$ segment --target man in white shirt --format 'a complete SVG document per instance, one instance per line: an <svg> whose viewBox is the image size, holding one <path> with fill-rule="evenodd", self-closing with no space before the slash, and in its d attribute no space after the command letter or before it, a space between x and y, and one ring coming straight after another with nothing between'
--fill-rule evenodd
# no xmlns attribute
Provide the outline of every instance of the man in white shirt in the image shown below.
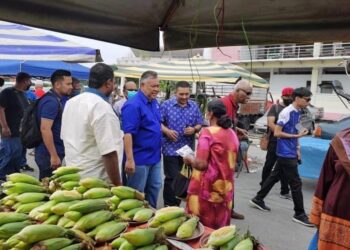
<svg viewBox="0 0 350 250"><path fill-rule="evenodd" d="M123 138L118 119L111 106L108 102L108 98L115 88L113 69L104 63L99 63L91 68L90 72L88 88L81 94L69 100L66 104L63 114L62 120L61 137L64 143L65 149L65 159L68 166L80 166L82 169L81 173L82 177L95 177L103 179L110 182L115 185L121 185L118 160L122 158L123 142Z"/></svg>

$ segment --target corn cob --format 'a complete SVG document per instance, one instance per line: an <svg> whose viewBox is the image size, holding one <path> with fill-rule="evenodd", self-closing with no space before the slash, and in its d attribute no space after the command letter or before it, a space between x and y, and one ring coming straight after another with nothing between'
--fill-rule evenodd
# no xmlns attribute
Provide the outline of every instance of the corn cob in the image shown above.
<svg viewBox="0 0 350 250"><path fill-rule="evenodd" d="M82 195L78 192L75 190L68 191L66 190L60 190L55 192L50 196L50 200L53 200L57 202L65 202L77 200L81 200L82 199Z"/></svg>
<svg viewBox="0 0 350 250"><path fill-rule="evenodd" d="M168 250L168 246L166 245L160 245L153 250Z"/></svg>
<svg viewBox="0 0 350 250"><path fill-rule="evenodd" d="M127 200L122 200L118 206L118 208L125 210L123 211L128 211L135 208L142 207L144 204L144 202L136 199L125 199Z"/></svg>
<svg viewBox="0 0 350 250"><path fill-rule="evenodd" d="M120 217L123 213L124 215L125 211L121 209L116 209L113 213L113 215L118 216L116 217Z"/></svg>
<svg viewBox="0 0 350 250"><path fill-rule="evenodd" d="M15 193L19 194L31 192L43 193L46 191L44 187L36 185L24 183L14 183L12 186L4 191L7 195Z"/></svg>
<svg viewBox="0 0 350 250"><path fill-rule="evenodd" d="M241 241L242 241L242 237L237 234L235 237L228 242L221 246L220 245L220 250L233 250L237 244Z"/></svg>
<svg viewBox="0 0 350 250"><path fill-rule="evenodd" d="M175 234L182 223L186 221L186 217L184 216L180 217L179 217L166 222L160 225L164 228L164 231L166 235L171 235Z"/></svg>
<svg viewBox="0 0 350 250"><path fill-rule="evenodd" d="M53 170L54 177L59 177L65 175L79 173L77 172L81 171L81 168L77 167L72 167L66 166L64 167L60 167L54 171Z"/></svg>
<svg viewBox="0 0 350 250"><path fill-rule="evenodd" d="M22 241L21 241L11 250L30 250L31 246L31 244L26 243Z"/></svg>
<svg viewBox="0 0 350 250"><path fill-rule="evenodd" d="M135 208L130 210L126 212L121 214L119 217L122 219L126 221L128 221L132 220L135 214L139 211L143 209L142 207L137 207L139 208Z"/></svg>
<svg viewBox="0 0 350 250"><path fill-rule="evenodd" d="M61 227L66 227L64 226L70 222L72 221L70 220L69 219L65 217L61 217L58 222L57 225Z"/></svg>
<svg viewBox="0 0 350 250"><path fill-rule="evenodd" d="M17 238L17 234L16 234L12 236L5 242L5 249L11 249L17 245L20 241L18 237Z"/></svg>
<svg viewBox="0 0 350 250"><path fill-rule="evenodd" d="M123 242L119 248L119 250L133 250L136 248L126 240L126 241Z"/></svg>
<svg viewBox="0 0 350 250"><path fill-rule="evenodd" d="M0 239L7 239L21 231L23 228L27 226L32 224L31 222L27 221L23 221L21 222L17 222L9 223L5 224L0 227Z"/></svg>
<svg viewBox="0 0 350 250"><path fill-rule="evenodd" d="M0 226L1 226L8 223L19 222L27 220L29 220L29 216L25 214L12 212L0 212Z"/></svg>
<svg viewBox="0 0 350 250"><path fill-rule="evenodd" d="M102 210L100 211L98 211L85 215L78 220L75 225L74 228L80 230L84 232L97 226L111 219L113 215L110 211Z"/></svg>
<svg viewBox="0 0 350 250"><path fill-rule="evenodd" d="M55 214L54 214L52 215L48 218L48 219L43 222L43 224L47 224L56 225L58 222L60 218L60 216Z"/></svg>
<svg viewBox="0 0 350 250"><path fill-rule="evenodd" d="M147 221L152 217L153 213L154 213L152 209L146 208L142 208L142 209L136 212L133 218L134 221L139 222L143 222Z"/></svg>
<svg viewBox="0 0 350 250"><path fill-rule="evenodd" d="M94 188L90 189L83 194L83 198L86 199L95 199L109 197L112 195L110 190L106 188Z"/></svg>
<svg viewBox="0 0 350 250"><path fill-rule="evenodd" d="M149 228L145 229L138 229L122 234L121 237L126 239L130 244L136 247L140 247L145 246L152 244L155 240L158 240L163 237L162 233L163 233L161 229Z"/></svg>
<svg viewBox="0 0 350 250"><path fill-rule="evenodd" d="M128 224L129 223L123 223L114 221L110 221L98 226L97 228L97 232L95 238L96 241L99 242L105 242L110 240L114 238L127 228Z"/></svg>
<svg viewBox="0 0 350 250"><path fill-rule="evenodd" d="M155 249L160 245L156 243L157 244L153 244L136 249L138 250L154 250Z"/></svg>
<svg viewBox="0 0 350 250"><path fill-rule="evenodd" d="M77 187L76 187L72 190L77 190L78 192L82 194L88 190L88 189L83 186L79 186Z"/></svg>
<svg viewBox="0 0 350 250"><path fill-rule="evenodd" d="M72 244L73 242L73 240L65 238L51 238L53 239L49 239L42 241L41 241L35 244L31 250L43 250L41 249L50 250L59 250Z"/></svg>
<svg viewBox="0 0 350 250"><path fill-rule="evenodd" d="M38 202L45 200L48 196L47 194L43 193L25 193L18 195L15 199L19 202L23 204L27 203Z"/></svg>
<svg viewBox="0 0 350 250"><path fill-rule="evenodd" d="M60 183L64 183L70 181L77 181L77 183L80 179L80 174L76 173L72 174L63 175L55 179L56 181Z"/></svg>
<svg viewBox="0 0 350 250"><path fill-rule="evenodd" d="M50 214L46 213L41 213L37 214L34 218L35 220L40 221L42 222L47 220L49 218Z"/></svg>
<svg viewBox="0 0 350 250"><path fill-rule="evenodd" d="M121 246L123 242L128 241L125 239L120 237L112 241L111 245L112 247L117 249L121 247L119 246Z"/></svg>
<svg viewBox="0 0 350 250"><path fill-rule="evenodd" d="M69 211L65 213L64 216L65 217L71 220L76 222L77 221L82 217L82 214L80 212L74 211Z"/></svg>
<svg viewBox="0 0 350 250"><path fill-rule="evenodd" d="M79 241L88 243L88 245L95 245L95 243L88 235L83 232L79 230L73 229L69 229L66 234L67 236L68 237L78 239Z"/></svg>
<svg viewBox="0 0 350 250"><path fill-rule="evenodd" d="M119 187L114 187L111 189L112 193L122 199L134 199L143 200L145 199L144 194L130 187L122 186L117 186Z"/></svg>
<svg viewBox="0 0 350 250"><path fill-rule="evenodd" d="M53 200L52 200L50 201L49 201L37 208L35 209L39 212L46 213L51 213L51 208L57 204L57 202Z"/></svg>
<svg viewBox="0 0 350 250"><path fill-rule="evenodd" d="M3 182L1 185L4 189L9 188L13 186L14 182L8 181L7 182Z"/></svg>
<svg viewBox="0 0 350 250"><path fill-rule="evenodd" d="M6 177L7 179L7 181L11 181L13 183L24 183L36 185L41 185L40 181L34 177L32 176L20 173L15 173L11 174Z"/></svg>
<svg viewBox="0 0 350 250"><path fill-rule="evenodd" d="M97 211L102 210L108 209L108 204L107 204L105 199L87 199L89 200L84 200L80 201L73 205L69 207L69 211L76 211L82 213L80 214L85 214Z"/></svg>
<svg viewBox="0 0 350 250"><path fill-rule="evenodd" d="M183 208L177 207L165 207L167 208L163 208L157 211L156 212L154 219L153 218L154 223L159 222L159 223L163 223L170 220L174 219L178 217L186 215L185 214L185 212Z"/></svg>
<svg viewBox="0 0 350 250"><path fill-rule="evenodd" d="M79 184L87 189L96 188L98 187L107 188L109 187L107 183L104 181L100 179L91 177L87 177L89 178L82 179L79 183Z"/></svg>
<svg viewBox="0 0 350 250"><path fill-rule="evenodd" d="M252 241L249 237L239 242L234 248L234 250L253 250L253 243Z"/></svg>
<svg viewBox="0 0 350 250"><path fill-rule="evenodd" d="M119 204L120 204L121 200L118 196L113 196L107 201L112 204L114 204L117 208Z"/></svg>
<svg viewBox="0 0 350 250"><path fill-rule="evenodd" d="M236 230L236 226L232 225L230 226L226 226L212 232L209 237L208 242L207 244L210 246L219 246L223 245L228 242L233 238L235 237Z"/></svg>
<svg viewBox="0 0 350 250"><path fill-rule="evenodd" d="M86 248L86 247L84 243L79 243L75 244L68 246L64 248L61 249L63 250L81 250Z"/></svg>
<svg viewBox="0 0 350 250"><path fill-rule="evenodd" d="M20 205L16 210L17 213L28 213L35 208L44 204L46 203L44 202L32 202L34 203L29 203Z"/></svg>
<svg viewBox="0 0 350 250"><path fill-rule="evenodd" d="M176 237L181 238L181 239L188 238L192 236L197 226L199 219L198 217L193 217L186 221L182 224L181 225L178 229L176 235Z"/></svg>
<svg viewBox="0 0 350 250"><path fill-rule="evenodd" d="M73 190L74 188L79 186L79 182L75 181L69 181L64 183L60 186L65 190Z"/></svg>
<svg viewBox="0 0 350 250"><path fill-rule="evenodd" d="M54 225L47 225L42 224L38 225L30 225L26 227L17 234L18 239L25 242L26 243L35 243L39 241L41 241L52 238L56 238L63 237L65 233L65 229L61 227Z"/></svg>
<svg viewBox="0 0 350 250"><path fill-rule="evenodd" d="M75 204L80 201L71 201L69 202L62 202L57 204L51 208L51 212L58 215L63 215L68 211L69 211L70 206L74 205Z"/></svg>

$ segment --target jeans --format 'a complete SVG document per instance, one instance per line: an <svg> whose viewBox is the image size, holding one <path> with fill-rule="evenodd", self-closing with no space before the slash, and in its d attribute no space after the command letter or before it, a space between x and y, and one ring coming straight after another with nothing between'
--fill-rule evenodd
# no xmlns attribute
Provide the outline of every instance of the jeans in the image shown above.
<svg viewBox="0 0 350 250"><path fill-rule="evenodd" d="M51 158L49 154L42 153L38 153L36 150L35 155L35 161L39 169L39 179L41 180L46 177L51 177L53 169L51 167L51 162L50 160ZM62 163L62 161L64 157L63 155L58 155Z"/></svg>
<svg viewBox="0 0 350 250"><path fill-rule="evenodd" d="M179 206L181 202L181 200L177 199L174 194L174 192L172 186L173 181L177 175L178 175L182 168L183 164L183 158L179 156L163 156L163 165L165 178L164 181L164 187L163 192L164 206Z"/></svg>
<svg viewBox="0 0 350 250"><path fill-rule="evenodd" d="M0 152L0 180L6 180L6 175L12 174L13 173L20 172L19 166L20 164L22 153L22 149L23 149L21 141L19 137L3 137L2 139L1 137Z"/></svg>
<svg viewBox="0 0 350 250"><path fill-rule="evenodd" d="M268 146L265 163L262 172L262 179L260 185L262 186L263 184L269 176L277 160L276 149L277 151L277 141L270 141L268 145ZM280 194L283 195L288 194L289 192L288 182L286 178L282 172L281 171L280 179L281 185L281 189Z"/></svg>
<svg viewBox="0 0 350 250"><path fill-rule="evenodd" d="M157 201L159 192L162 186L161 177L161 165L159 161L157 164L151 165L135 165L135 174L127 176L127 186L134 188L141 192L145 192L146 199L153 208L157 208Z"/></svg>
<svg viewBox="0 0 350 250"><path fill-rule="evenodd" d="M276 182L277 183L280 179L281 172L287 179L290 187L294 205L295 215L297 216L301 214L305 214L304 205L303 203L302 184L298 171L298 167L297 158L290 158L278 157L275 167L267 179L263 184L260 190L257 194L255 198L262 201L267 195L270 191Z"/></svg>
<svg viewBox="0 0 350 250"><path fill-rule="evenodd" d="M20 164L20 165L18 166L23 167L27 165L27 157L26 159L27 149L24 147L23 146L22 152Z"/></svg>

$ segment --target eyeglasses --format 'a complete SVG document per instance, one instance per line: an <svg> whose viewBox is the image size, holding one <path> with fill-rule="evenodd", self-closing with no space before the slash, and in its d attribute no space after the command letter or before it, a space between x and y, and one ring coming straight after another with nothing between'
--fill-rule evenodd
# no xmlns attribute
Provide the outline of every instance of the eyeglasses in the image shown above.
<svg viewBox="0 0 350 250"><path fill-rule="evenodd" d="M311 100L311 98L307 97L303 97L301 98L308 102L312 101Z"/></svg>
<svg viewBox="0 0 350 250"><path fill-rule="evenodd" d="M238 89L244 92L247 96L251 96L252 94L252 92L249 92L243 89Z"/></svg>
<svg viewBox="0 0 350 250"><path fill-rule="evenodd" d="M139 91L136 89L127 89L127 91L135 92Z"/></svg>

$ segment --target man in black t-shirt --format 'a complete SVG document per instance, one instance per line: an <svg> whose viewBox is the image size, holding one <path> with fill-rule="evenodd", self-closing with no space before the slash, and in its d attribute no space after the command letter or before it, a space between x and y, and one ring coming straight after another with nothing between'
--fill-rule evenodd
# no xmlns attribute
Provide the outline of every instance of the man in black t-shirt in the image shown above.
<svg viewBox="0 0 350 250"><path fill-rule="evenodd" d="M265 163L262 172L262 180L260 183L261 187L264 182L269 176L277 160L276 150L277 148L277 139L274 135L274 131L278 118L280 112L286 107L293 102L292 98L293 88L286 87L282 91L282 96L281 96L283 103L280 102L277 104L272 105L267 115L269 140L268 146ZM293 199L289 193L289 188L287 179L283 176L280 177L281 185L280 197L286 199Z"/></svg>
<svg viewBox="0 0 350 250"><path fill-rule="evenodd" d="M20 138L20 125L24 110L29 104L24 92L29 89L31 84L31 78L29 74L21 72L16 75L16 82L14 87L4 89L0 94L0 121L1 133L0 156L0 180L5 180L7 175L15 172L19 172L19 168L22 151L22 144Z"/></svg>

